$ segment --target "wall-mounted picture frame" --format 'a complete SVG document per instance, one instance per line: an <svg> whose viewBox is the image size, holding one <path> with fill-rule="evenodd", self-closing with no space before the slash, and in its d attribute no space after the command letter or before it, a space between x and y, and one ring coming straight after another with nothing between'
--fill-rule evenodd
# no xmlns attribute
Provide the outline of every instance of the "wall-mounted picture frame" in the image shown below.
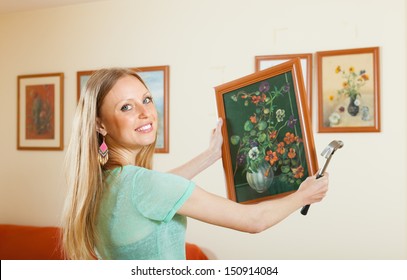
<svg viewBox="0 0 407 280"><path fill-rule="evenodd" d="M222 158L226 179L228 198L239 203L252 203L284 196L295 191L305 178L317 171L317 161L309 111L306 100L306 94L303 80L300 60L297 58L275 66L215 87L216 99L218 114L225 122L222 131L224 141L222 149Z"/></svg>
<svg viewBox="0 0 407 280"><path fill-rule="evenodd" d="M143 80L145 82L151 93L158 113L159 123L155 153L169 153L169 74L170 68L167 64L163 66L139 67L132 67L131 69L138 73ZM89 70L85 71L77 71L77 97L79 98L82 90L89 78L95 70Z"/></svg>
<svg viewBox="0 0 407 280"><path fill-rule="evenodd" d="M379 63L379 47L325 51L316 52L318 75L318 132L380 132L380 86Z"/></svg>
<svg viewBox="0 0 407 280"><path fill-rule="evenodd" d="M82 90L86 84L90 77L95 71L96 70L88 70L86 71L78 71L77 74L77 100L79 100L81 93Z"/></svg>
<svg viewBox="0 0 407 280"><path fill-rule="evenodd" d="M300 60L302 71L303 78L305 86L309 111L312 117L312 92L313 70L313 53L300 53L298 54L289 54L267 55L255 56L255 71L263 70L277 65L298 57Z"/></svg>
<svg viewBox="0 0 407 280"><path fill-rule="evenodd" d="M17 97L17 150L63 150L63 108L64 86L64 73L50 73L46 74L22 75L17 77L18 96Z"/></svg>

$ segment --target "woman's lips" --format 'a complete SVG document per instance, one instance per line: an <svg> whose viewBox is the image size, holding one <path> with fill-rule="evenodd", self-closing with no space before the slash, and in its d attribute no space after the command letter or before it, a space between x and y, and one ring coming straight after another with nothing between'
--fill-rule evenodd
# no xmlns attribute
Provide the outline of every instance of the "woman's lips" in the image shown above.
<svg viewBox="0 0 407 280"><path fill-rule="evenodd" d="M142 126L136 129L137 132L146 133L152 131L153 128L152 123L148 123L148 124Z"/></svg>

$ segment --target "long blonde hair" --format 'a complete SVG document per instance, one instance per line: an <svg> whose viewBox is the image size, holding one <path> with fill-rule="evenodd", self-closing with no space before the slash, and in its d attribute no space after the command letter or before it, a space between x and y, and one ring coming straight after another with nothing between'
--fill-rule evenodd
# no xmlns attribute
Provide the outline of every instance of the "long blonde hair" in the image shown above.
<svg viewBox="0 0 407 280"><path fill-rule="evenodd" d="M100 199L104 188L103 172L104 168L98 161L98 149L100 142L97 131L97 119L102 104L105 97L120 78L129 75L136 77L144 84L141 78L133 71L123 68L111 68L96 71L89 79L79 101L73 122L71 137L66 156L66 173L69 192L66 199L62 229L62 249L67 259L94 259L96 255L94 250L97 238L96 225L96 219ZM155 143L144 147L137 155L135 162L139 166L151 169ZM105 166L122 166L115 156L114 147L109 146L108 137L106 141L109 148L109 159Z"/></svg>

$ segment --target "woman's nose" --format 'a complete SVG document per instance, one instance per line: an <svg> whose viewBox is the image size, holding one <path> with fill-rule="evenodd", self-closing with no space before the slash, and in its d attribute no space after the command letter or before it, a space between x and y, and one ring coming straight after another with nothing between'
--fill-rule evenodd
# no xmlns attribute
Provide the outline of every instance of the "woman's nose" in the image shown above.
<svg viewBox="0 0 407 280"><path fill-rule="evenodd" d="M141 104L139 105L138 106L137 111L139 115L139 118L146 118L150 116L151 114L150 110L146 105L142 104Z"/></svg>

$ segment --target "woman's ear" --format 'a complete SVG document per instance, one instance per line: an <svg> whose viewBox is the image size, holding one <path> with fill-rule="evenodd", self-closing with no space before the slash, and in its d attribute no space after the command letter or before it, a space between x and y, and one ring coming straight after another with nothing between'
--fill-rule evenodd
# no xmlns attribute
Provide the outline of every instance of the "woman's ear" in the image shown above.
<svg viewBox="0 0 407 280"><path fill-rule="evenodd" d="M99 117L97 117L96 120L96 128L97 132L98 132L104 136L108 135L107 134L107 132L104 125L103 124L103 123Z"/></svg>

